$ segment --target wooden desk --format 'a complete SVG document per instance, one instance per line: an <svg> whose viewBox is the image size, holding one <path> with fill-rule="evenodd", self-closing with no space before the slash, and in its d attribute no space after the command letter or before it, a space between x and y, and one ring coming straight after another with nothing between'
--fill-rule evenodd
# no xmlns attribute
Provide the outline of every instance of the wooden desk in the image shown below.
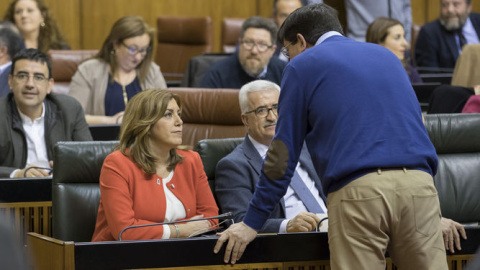
<svg viewBox="0 0 480 270"><path fill-rule="evenodd" d="M184 239L131 241L120 242L116 241L106 242L65 242L31 232L27 236L28 249L35 255L37 264L35 265L38 270L47 269L57 270L64 269L127 269L150 268L173 269L254 269L261 268L266 270L283 269L329 269L329 255L327 233L302 233L261 235L249 245L239 263L233 267L223 263L224 248L218 255L212 252L217 239L215 236ZM461 269L472 257L480 243L480 228L467 228L468 240L462 241L462 250L447 256L450 270ZM390 261L388 260L387 269L393 269Z"/></svg>

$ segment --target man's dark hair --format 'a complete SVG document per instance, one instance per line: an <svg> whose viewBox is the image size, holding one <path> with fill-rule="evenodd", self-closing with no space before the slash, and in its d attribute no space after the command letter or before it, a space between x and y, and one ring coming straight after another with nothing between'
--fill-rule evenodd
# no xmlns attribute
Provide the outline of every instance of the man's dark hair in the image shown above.
<svg viewBox="0 0 480 270"><path fill-rule="evenodd" d="M8 47L7 48L7 52L9 56L10 60L12 60L15 54L16 54L23 49L23 39L16 33L11 29L7 27L3 27L5 28L0 28L0 48L4 46Z"/></svg>
<svg viewBox="0 0 480 270"><path fill-rule="evenodd" d="M12 61L11 75L14 75L15 65L16 61L21 60L25 60L23 59L30 60L35 62L39 62L42 64L46 64L48 68L48 76L49 80L52 76L51 71L51 65L47 55L36 49L26 49L21 51L15 55Z"/></svg>
<svg viewBox="0 0 480 270"><path fill-rule="evenodd" d="M272 44L275 44L277 35L278 28L275 23L271 19L267 19L259 16L254 16L250 18L249 18L243 23L240 34L240 38L243 38L244 36L245 31L250 28L255 28L264 29L268 31L271 35L271 40Z"/></svg>
<svg viewBox="0 0 480 270"><path fill-rule="evenodd" d="M336 31L343 34L343 30L337 15L337 11L333 8L325 4L315 4L313 5L308 5L300 8L292 12L285 21L278 32L278 41L283 44L284 39L285 40L295 45L297 39L296 38L297 33L300 33L305 39L307 43L314 45L321 36L330 31Z"/></svg>

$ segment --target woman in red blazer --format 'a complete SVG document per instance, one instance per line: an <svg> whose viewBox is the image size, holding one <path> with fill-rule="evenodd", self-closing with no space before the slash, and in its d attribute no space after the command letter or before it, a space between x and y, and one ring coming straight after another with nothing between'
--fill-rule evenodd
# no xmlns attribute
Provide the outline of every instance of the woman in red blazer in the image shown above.
<svg viewBox="0 0 480 270"><path fill-rule="evenodd" d="M127 105L120 133L120 143L116 151L105 158L100 177L101 196L96 225L92 241L105 241L118 240L119 233L128 226L216 216L218 212L200 157L196 152L176 149L182 142L181 103L179 97L164 90L154 89L143 91L132 98ZM122 240L130 240L172 238L181 238L203 232L216 225L217 220L204 220L172 225L165 225L127 229L122 235Z"/></svg>

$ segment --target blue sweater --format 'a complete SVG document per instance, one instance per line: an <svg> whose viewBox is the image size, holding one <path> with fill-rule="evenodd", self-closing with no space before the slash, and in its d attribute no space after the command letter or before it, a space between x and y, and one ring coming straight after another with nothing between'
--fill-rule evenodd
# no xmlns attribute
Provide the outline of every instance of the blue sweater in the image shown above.
<svg viewBox="0 0 480 270"><path fill-rule="evenodd" d="M387 49L375 44L357 42L341 36L333 36L316 46L305 51L293 59L285 69L279 103L279 116L276 128L276 133L266 159L259 183L244 220L247 225L258 230L276 203L285 194L305 139L316 170L321 179L325 194L336 191L361 176L374 171L380 167L403 167L425 171L433 176L436 172L438 162L435 150L423 125L420 107L407 75L399 59Z"/></svg>
<svg viewBox="0 0 480 270"><path fill-rule="evenodd" d="M213 64L207 72L202 80L200 87L205 88L229 88L240 89L245 84L257 79L247 74L242 67L238 59L238 52L237 52ZM267 67L267 72L265 77L260 79L268 80L280 85L282 78L282 73L286 63L280 60L276 57L272 57Z"/></svg>

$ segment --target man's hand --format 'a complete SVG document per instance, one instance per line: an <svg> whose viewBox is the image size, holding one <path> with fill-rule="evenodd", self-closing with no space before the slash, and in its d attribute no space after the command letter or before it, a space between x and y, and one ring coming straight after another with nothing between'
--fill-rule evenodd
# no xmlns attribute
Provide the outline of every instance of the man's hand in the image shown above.
<svg viewBox="0 0 480 270"><path fill-rule="evenodd" d="M287 232L307 232L311 231L316 228L317 224L320 222L320 218L315 214L308 212L301 212L287 223L287 227L286 228Z"/></svg>
<svg viewBox="0 0 480 270"><path fill-rule="evenodd" d="M214 253L217 254L222 247L225 242L228 241L225 252L224 258L224 262L228 263L231 257L231 264L235 264L237 260L241 258L247 245L254 240L257 235L257 231L249 227L242 222L231 225L228 229L223 232L216 234L221 237L218 239L216 244L214 248Z"/></svg>
<svg viewBox="0 0 480 270"><path fill-rule="evenodd" d="M456 249L461 250L460 239L460 235L461 235L463 239L467 239L466 233L464 227L460 224L450 219L444 218L442 216L441 220L443 239L444 237L444 242L446 250L451 252L454 253L454 243L455 245Z"/></svg>
<svg viewBox="0 0 480 270"><path fill-rule="evenodd" d="M31 167L37 167L37 165L32 165L34 164L30 165L25 168L18 171L14 174L14 178L33 177L47 177L49 176L49 172L45 170L41 169L33 169L35 168L29 169ZM25 171L27 171L27 173L25 176Z"/></svg>

